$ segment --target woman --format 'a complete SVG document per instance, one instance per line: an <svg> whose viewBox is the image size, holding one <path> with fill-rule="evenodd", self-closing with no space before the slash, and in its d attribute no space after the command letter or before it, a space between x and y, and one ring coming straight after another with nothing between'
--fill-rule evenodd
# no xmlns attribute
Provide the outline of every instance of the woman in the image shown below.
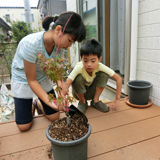
<svg viewBox="0 0 160 160"><path fill-rule="evenodd" d="M13 97L14 97L15 105L16 124L21 131L27 131L31 126L33 117L32 114L32 107L33 93L35 93L41 102L44 111L46 116L49 120L54 121L59 118L59 111L64 110L62 105L57 106L56 104L49 102L48 97L49 92L54 94L53 86L51 82L47 77L43 71L41 71L40 65L39 61L37 57L37 53L41 53L46 59L55 57L57 48L62 49L70 47L72 43L76 41L80 42L85 39L86 33L85 27L79 14L72 12L68 11L61 14L57 17L46 16L43 20L42 25L45 30L41 32L35 33L28 35L21 40L18 46L12 65L12 72L11 89ZM48 30L51 22L55 22L54 23L51 30Z"/></svg>

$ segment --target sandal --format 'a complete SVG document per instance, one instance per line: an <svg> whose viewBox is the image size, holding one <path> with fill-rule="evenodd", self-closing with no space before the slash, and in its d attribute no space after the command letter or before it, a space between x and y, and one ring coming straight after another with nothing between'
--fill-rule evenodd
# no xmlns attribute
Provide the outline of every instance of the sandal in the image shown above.
<svg viewBox="0 0 160 160"><path fill-rule="evenodd" d="M107 112L111 109L105 104L101 102L103 101L101 101L94 103L93 99L91 102L91 107L95 108L100 111L103 112Z"/></svg>
<svg viewBox="0 0 160 160"><path fill-rule="evenodd" d="M38 99L39 101L38 97L37 99L35 99L32 103L34 107L37 111L38 115L43 114L42 110L40 108L37 103L38 103Z"/></svg>
<svg viewBox="0 0 160 160"><path fill-rule="evenodd" d="M87 101L86 103L80 103L79 101L78 106L79 107L77 107L79 111L81 111L84 115L88 107Z"/></svg>

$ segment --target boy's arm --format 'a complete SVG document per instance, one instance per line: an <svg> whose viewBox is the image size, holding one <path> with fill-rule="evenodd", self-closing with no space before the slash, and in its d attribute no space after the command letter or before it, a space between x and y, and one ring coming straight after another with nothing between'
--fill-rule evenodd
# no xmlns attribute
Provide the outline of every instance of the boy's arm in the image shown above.
<svg viewBox="0 0 160 160"><path fill-rule="evenodd" d="M122 78L116 73L111 77L115 80L116 80L116 87L117 85L116 94L116 99L120 99L121 95L122 82Z"/></svg>
<svg viewBox="0 0 160 160"><path fill-rule="evenodd" d="M66 94L70 91L68 90L71 85L73 81L69 78L68 78L66 82L64 84L64 91L65 93L63 94Z"/></svg>
<svg viewBox="0 0 160 160"><path fill-rule="evenodd" d="M122 78L116 73L113 73L115 74L111 77L115 80L116 80L116 88L117 86L116 91L116 96L115 100L111 103L107 104L108 106L112 106L112 109L115 110L116 110L119 103L119 102L121 95L122 82Z"/></svg>
<svg viewBox="0 0 160 160"><path fill-rule="evenodd" d="M111 77L113 76L115 72L113 72L115 71L105 65L101 63L99 63L98 66L97 70L100 71L101 71L107 74Z"/></svg>
<svg viewBox="0 0 160 160"><path fill-rule="evenodd" d="M77 64L69 75L67 80L64 84L64 90L63 94L65 95L68 94L69 90L68 90L74 80L78 74L81 74L81 69L82 69L81 65L78 65L81 63L77 63Z"/></svg>

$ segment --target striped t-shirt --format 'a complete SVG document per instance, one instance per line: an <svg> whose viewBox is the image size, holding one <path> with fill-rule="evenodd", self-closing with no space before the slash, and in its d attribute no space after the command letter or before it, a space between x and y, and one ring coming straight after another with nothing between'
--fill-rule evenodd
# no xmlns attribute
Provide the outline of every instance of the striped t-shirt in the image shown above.
<svg viewBox="0 0 160 160"><path fill-rule="evenodd" d="M56 53L56 45L54 48L50 56L48 54L45 49L43 39L43 34L46 32L44 31L36 33L35 33L28 35L21 40L17 48L16 53L13 60L12 65L12 80L19 83L28 84L25 73L24 68L23 59L31 63L36 63L36 78L38 82L42 81L46 76L45 72L42 71L40 65L40 61L37 57L37 53L40 53L44 55L46 59L50 58L54 58ZM60 50L57 55L58 56L60 56L62 53Z"/></svg>

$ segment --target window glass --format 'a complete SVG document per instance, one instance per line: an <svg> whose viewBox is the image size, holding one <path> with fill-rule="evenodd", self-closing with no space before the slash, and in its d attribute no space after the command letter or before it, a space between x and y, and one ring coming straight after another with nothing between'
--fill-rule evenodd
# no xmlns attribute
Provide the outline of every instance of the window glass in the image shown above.
<svg viewBox="0 0 160 160"><path fill-rule="evenodd" d="M25 15L26 14L21 14L21 17L22 21L26 22ZM34 21L34 16L35 15L31 14L31 19L33 23Z"/></svg>
<svg viewBox="0 0 160 160"><path fill-rule="evenodd" d="M9 22L10 19L10 15L8 14L4 15L6 16L6 22Z"/></svg>
<svg viewBox="0 0 160 160"><path fill-rule="evenodd" d="M96 4L97 0L83 0L83 17L84 23L86 27L86 38L89 39L93 38L97 39L97 32L96 34L97 30L96 28L97 26L96 9Z"/></svg>

